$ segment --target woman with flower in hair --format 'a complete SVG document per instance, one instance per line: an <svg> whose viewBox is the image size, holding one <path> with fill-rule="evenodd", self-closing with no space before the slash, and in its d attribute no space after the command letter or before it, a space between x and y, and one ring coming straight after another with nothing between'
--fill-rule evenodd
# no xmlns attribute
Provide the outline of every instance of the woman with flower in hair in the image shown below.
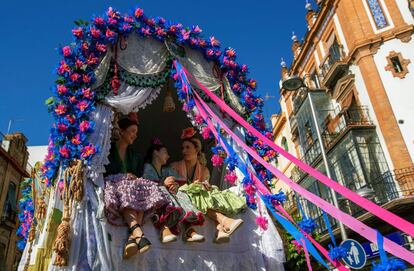
<svg viewBox="0 0 414 271"><path fill-rule="evenodd" d="M143 166L143 160L139 154L131 146L137 137L138 129L138 120L136 115L131 114L127 117L123 118L118 121L118 125L120 129L120 135L118 140L112 144L108 158L110 163L106 166L104 198L105 204L105 214L110 224L117 226L122 226L127 225L129 228L129 237L124 249L124 258L128 258L138 253L143 253L150 248L151 242L144 235L141 226L145 214L149 214L155 211L163 208L170 203L168 195L161 191L154 182L141 178Z"/></svg>
<svg viewBox="0 0 414 271"><path fill-rule="evenodd" d="M169 225L165 223L165 216L174 209L181 210L179 221L184 227L183 240L187 242L200 242L204 241L204 237L196 232L192 227L195 226L202 225L204 221L204 215L192 205L191 201L186 194L178 190L178 186L176 182L178 176L170 167L166 166L169 156L166 146L158 139L153 139L147 153L145 160L143 177L156 182L160 185L160 189L164 190L166 194L168 194L173 206L167 206L166 213L157 214L158 218L155 224L157 227L161 229L161 242L166 243L171 242L176 240L176 236L172 232L178 234L179 230L179 226L177 222L175 225Z"/></svg>
<svg viewBox="0 0 414 271"><path fill-rule="evenodd" d="M183 159L179 161L172 163L171 167L176 171L178 175L185 179L186 184L180 187L179 191L185 192L190 198L195 207L216 222L218 231L214 242L219 243L228 242L232 233L244 222L240 219L234 219L230 217L235 215L245 208L245 203L244 199L229 191L221 191L215 186L210 185L209 181L210 177L209 171L206 165L205 155L202 151L202 145L200 140L195 137L196 131L192 128L188 128L183 131L181 138L182 140L182 151Z"/></svg>

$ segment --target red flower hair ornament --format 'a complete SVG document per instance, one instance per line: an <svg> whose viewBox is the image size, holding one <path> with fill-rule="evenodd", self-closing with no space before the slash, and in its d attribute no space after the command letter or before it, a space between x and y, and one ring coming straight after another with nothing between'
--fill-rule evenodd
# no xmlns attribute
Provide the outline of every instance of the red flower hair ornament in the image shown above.
<svg viewBox="0 0 414 271"><path fill-rule="evenodd" d="M188 139L194 137L196 133L195 129L192 127L188 127L190 128L187 128L183 130L181 135L181 139Z"/></svg>

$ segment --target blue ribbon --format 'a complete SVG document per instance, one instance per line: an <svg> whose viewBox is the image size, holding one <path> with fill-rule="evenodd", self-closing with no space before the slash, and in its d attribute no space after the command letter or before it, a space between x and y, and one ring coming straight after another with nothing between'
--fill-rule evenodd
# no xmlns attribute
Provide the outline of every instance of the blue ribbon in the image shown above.
<svg viewBox="0 0 414 271"><path fill-rule="evenodd" d="M407 269L407 267L405 263L401 260L396 258L392 258L388 259L388 258L385 251L383 247L384 240L382 235L378 230L377 233L377 238L378 248L380 256L380 263L376 264L374 261L372 271L402 271L406 269Z"/></svg>
<svg viewBox="0 0 414 271"><path fill-rule="evenodd" d="M330 268L328 265L323 259L311 242L288 220L280 215L276 212L272 203L266 200L265 200L264 196L260 194L260 196L267 208L278 222L282 225L285 230L289 232L297 242L302 243L301 239L305 240L306 247L308 251L315 259L329 270ZM248 172L246 163L238 157L238 167L243 174L248 178L249 174ZM230 154L235 153L233 148L224 138L220 138L223 143Z"/></svg>
<svg viewBox="0 0 414 271"><path fill-rule="evenodd" d="M315 259L329 270L330 270L330 268L326 262L323 259L311 242L294 226L291 222L280 215L274 210L273 206L269 206L267 202L263 200L263 199L262 195L260 195L263 201L268 209L272 214L274 217L283 227L297 242L302 243L301 239L305 240L306 247L308 251Z"/></svg>

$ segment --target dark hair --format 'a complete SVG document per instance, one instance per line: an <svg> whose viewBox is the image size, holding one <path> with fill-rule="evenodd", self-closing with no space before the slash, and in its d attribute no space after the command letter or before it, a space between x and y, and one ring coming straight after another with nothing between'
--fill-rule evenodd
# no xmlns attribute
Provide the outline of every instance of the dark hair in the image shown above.
<svg viewBox="0 0 414 271"><path fill-rule="evenodd" d="M128 118L123 118L118 121L118 125L121 130L125 130L130 126L135 125L139 126L138 122L135 121Z"/></svg>
<svg viewBox="0 0 414 271"><path fill-rule="evenodd" d="M201 141L201 140L196 137L192 137L190 138L186 138L182 139L182 143L186 141L191 143L195 148L198 152L197 157L197 159L201 165L206 166L207 162Z"/></svg>
<svg viewBox="0 0 414 271"><path fill-rule="evenodd" d="M160 142L154 143L154 140L152 140L149 149L148 149L144 160L145 160L146 163L151 163L153 158L153 155L154 151L159 151L164 148L166 148L167 147Z"/></svg>

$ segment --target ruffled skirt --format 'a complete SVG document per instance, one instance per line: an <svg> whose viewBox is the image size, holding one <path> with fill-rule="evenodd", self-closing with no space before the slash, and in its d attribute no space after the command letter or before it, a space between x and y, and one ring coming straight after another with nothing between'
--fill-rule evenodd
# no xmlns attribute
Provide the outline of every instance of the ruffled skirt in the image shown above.
<svg viewBox="0 0 414 271"><path fill-rule="evenodd" d="M105 202L105 214L108 220L108 222L114 225L121 226L126 225L121 212L125 209L131 209L137 211L142 211L147 215L161 209L165 209L171 202L168 195L158 187L156 183L142 178L138 178L131 174L114 174L116 175L111 175L105 178L104 200Z"/></svg>
<svg viewBox="0 0 414 271"><path fill-rule="evenodd" d="M199 210L205 214L206 214L209 209L217 211L226 215L232 216L238 213L244 209L246 205L244 198L238 196L232 192L227 190L221 191L216 186L212 186L212 190L206 190L202 184L193 183L189 185L183 185L179 190L187 194L191 200L192 204Z"/></svg>

